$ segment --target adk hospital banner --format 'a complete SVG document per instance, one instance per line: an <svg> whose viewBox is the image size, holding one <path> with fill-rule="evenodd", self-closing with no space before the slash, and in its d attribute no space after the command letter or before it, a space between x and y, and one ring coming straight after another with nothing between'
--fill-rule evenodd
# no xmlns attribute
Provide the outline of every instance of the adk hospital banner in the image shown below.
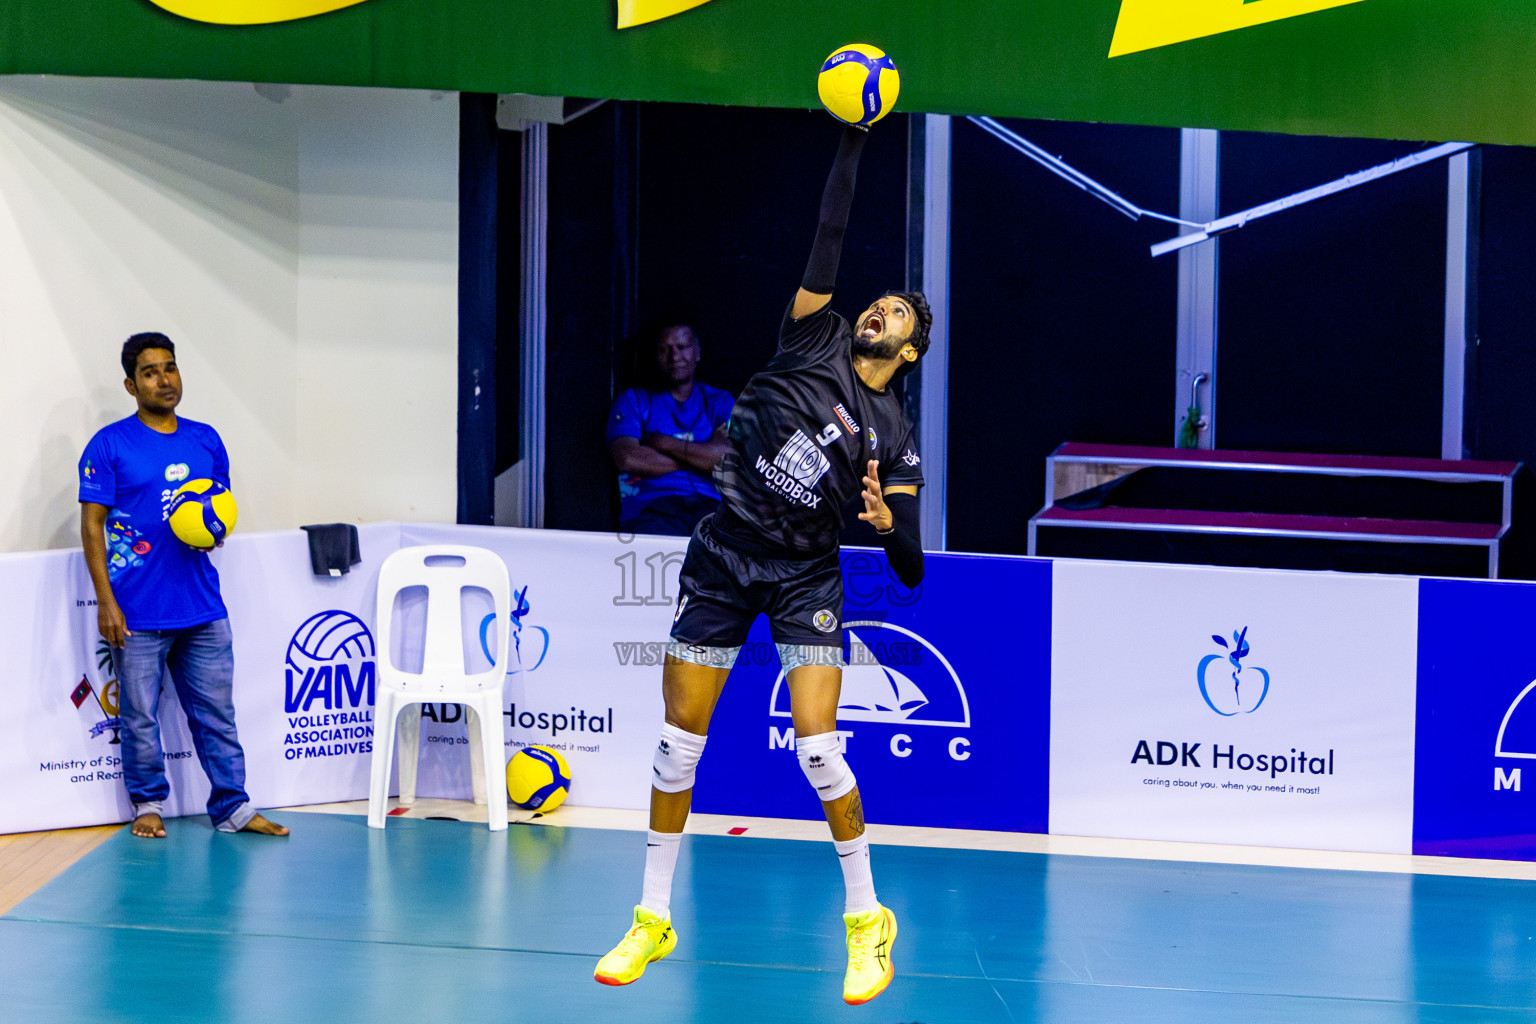
<svg viewBox="0 0 1536 1024"><path fill-rule="evenodd" d="M1522 639L1536 610L1536 584L935 554L919 589L902 587L877 551L844 551L846 672L838 728L874 821L939 827L1460 856L1536 857L1530 771L1536 758L1536 656ZM673 538L384 523L360 527L363 562L342 578L314 577L301 531L235 536L215 555L236 638L235 700L253 800L268 807L366 798L380 658L408 667L421 648L410 599L398 603L395 651L380 650L375 602L379 564L402 545L465 543L493 550L506 562L514 591L502 715L507 754L534 742L559 748L573 768L572 805L644 808L660 715L660 672L686 542ZM0 648L6 651L7 702L0 706L0 772L8 782L0 833L125 821L116 684L96 627L94 596L78 550L0 555ZM693 805L702 812L816 819L821 811L797 767L787 688L770 638L760 622L733 671L713 721ZM427 705L422 723L419 795L470 798L466 725L458 706ZM173 814L201 814L208 789L169 686L161 713ZM488 607L465 601L464 634L468 659L487 659Z"/></svg>
<svg viewBox="0 0 1536 1024"><path fill-rule="evenodd" d="M1484 143L1536 144L1536 91L1530 70L1536 8L1523 0L1045 0L999 3L886 0L881 3L828 3L823 0L52 0L0 5L0 74L39 74L369 86L802 108L816 107L815 72L830 52L848 42L870 42L891 53L902 76L901 111Z"/></svg>

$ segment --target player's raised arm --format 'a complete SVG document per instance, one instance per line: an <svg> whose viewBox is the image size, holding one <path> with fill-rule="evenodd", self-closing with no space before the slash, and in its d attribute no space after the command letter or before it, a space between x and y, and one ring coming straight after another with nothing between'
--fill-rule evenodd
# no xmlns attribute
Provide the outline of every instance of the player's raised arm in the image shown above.
<svg viewBox="0 0 1536 1024"><path fill-rule="evenodd" d="M791 317L799 319L821 310L829 301L834 288L843 240L853 196L858 162L868 133L867 129L847 124L824 189L817 232L802 281L791 308Z"/></svg>

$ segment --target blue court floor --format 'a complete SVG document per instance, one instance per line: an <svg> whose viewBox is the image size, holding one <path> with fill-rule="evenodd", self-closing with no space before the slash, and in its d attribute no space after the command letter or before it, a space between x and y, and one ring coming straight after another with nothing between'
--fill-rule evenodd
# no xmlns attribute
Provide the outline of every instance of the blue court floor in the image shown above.
<svg viewBox="0 0 1536 1024"><path fill-rule="evenodd" d="M0 1021L17 1024L132 1022L611 1022L761 1021L1030 1022L1394 1022L1489 1024L1536 1021L1536 884L1529 881L887 846L873 852L879 893L900 919L895 981L883 996L862 1008L842 1005L841 877L826 843L709 835L687 836L677 878L678 949L632 986L610 989L590 979L597 958L622 935L638 892L644 843L638 832L522 824L495 834L479 823L398 818L377 833L359 815L300 815L288 840L217 834L201 819L181 819L164 842L136 841L125 829L0 919Z"/></svg>

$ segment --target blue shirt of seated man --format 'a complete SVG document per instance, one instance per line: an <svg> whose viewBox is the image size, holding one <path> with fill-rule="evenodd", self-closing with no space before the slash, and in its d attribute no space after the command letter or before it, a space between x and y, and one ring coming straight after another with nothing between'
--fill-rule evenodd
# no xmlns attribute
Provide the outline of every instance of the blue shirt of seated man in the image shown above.
<svg viewBox="0 0 1536 1024"><path fill-rule="evenodd" d="M697 521L717 506L721 497L711 481L712 470L728 447L727 426L734 401L730 393L694 380L701 349L695 332L686 325L670 325L659 332L654 349L656 388L635 387L618 394L610 411L606 434L610 453L619 472L620 528L623 532L683 536L690 534Z"/></svg>

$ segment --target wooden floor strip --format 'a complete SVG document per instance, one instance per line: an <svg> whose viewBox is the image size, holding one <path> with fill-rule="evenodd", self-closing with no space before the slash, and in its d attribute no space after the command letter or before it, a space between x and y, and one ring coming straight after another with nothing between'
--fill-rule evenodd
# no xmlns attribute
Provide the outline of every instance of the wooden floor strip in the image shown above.
<svg viewBox="0 0 1536 1024"><path fill-rule="evenodd" d="M0 835L0 914L7 913L22 901L121 829L122 824L68 830Z"/></svg>

